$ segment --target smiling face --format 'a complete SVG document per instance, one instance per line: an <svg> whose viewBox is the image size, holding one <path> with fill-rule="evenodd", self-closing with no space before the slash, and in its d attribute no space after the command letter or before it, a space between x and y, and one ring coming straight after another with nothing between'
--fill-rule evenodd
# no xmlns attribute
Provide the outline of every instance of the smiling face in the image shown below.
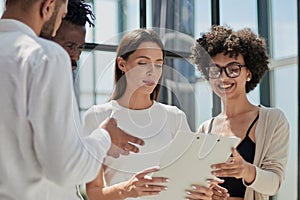
<svg viewBox="0 0 300 200"><path fill-rule="evenodd" d="M77 66L77 62L78 62L83 49L84 48L86 31L85 26L82 26L74 24L65 20L64 20L61 25L57 32L56 36L52 39L59 44L66 50L70 57L72 64L72 71L76 70Z"/></svg>
<svg viewBox="0 0 300 200"><path fill-rule="evenodd" d="M211 85L214 91L218 96L224 100L227 99L231 99L236 98L241 95L246 95L246 88L245 90L246 81L249 81L249 78L251 78L251 74L249 70L245 67L242 67L241 70L239 77L231 78L227 76L224 70L223 69L221 75L219 78L213 79L209 79ZM245 64L243 56L239 54L236 59L235 57L231 57L228 55L224 55L224 53L220 53L213 57L212 58L212 62L210 63L215 64L224 67L230 65L230 63L238 63L242 65L244 65Z"/></svg>
<svg viewBox="0 0 300 200"><path fill-rule="evenodd" d="M126 92L132 93L140 95L145 95L150 96L154 89L157 85L162 74L163 58L163 54L162 50L156 43L152 42L143 42L126 60L120 57L118 59L118 66L125 74L127 82Z"/></svg>

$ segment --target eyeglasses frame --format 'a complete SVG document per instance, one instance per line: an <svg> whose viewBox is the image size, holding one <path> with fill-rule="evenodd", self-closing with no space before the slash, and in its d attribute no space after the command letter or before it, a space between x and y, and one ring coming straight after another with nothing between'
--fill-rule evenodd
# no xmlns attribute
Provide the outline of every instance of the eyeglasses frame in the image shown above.
<svg viewBox="0 0 300 200"><path fill-rule="evenodd" d="M217 64L214 64L214 67L218 67L220 69L220 73L218 77L210 77L209 72L209 68L212 66L207 67L206 70L209 78L212 79L216 79L220 78L223 72L224 71L227 77L232 78L236 78L240 76L241 72L241 68L246 67L246 65L243 65L237 62L231 62L229 63L225 66L221 66ZM226 69L230 66L233 65L234 65L239 67L239 71L238 75L232 77L228 75L228 73Z"/></svg>

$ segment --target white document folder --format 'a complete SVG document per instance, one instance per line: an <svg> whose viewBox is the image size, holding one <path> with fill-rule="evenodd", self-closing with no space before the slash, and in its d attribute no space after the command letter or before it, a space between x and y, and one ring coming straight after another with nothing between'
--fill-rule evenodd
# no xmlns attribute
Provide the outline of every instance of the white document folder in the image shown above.
<svg viewBox="0 0 300 200"><path fill-rule="evenodd" d="M185 199L187 189L191 189L191 184L197 184L205 186L209 186L206 180L216 177L211 174L211 165L214 164L226 162L232 152L232 148L237 146L240 142L240 138L232 136L224 136L216 134L185 132L179 131L173 140L168 146L161 160L160 165L161 170L153 174L152 176L159 177L159 176L168 177L170 181L165 185L169 188L165 191L162 191L159 195L144 197L141 199L162 200L180 200Z"/></svg>

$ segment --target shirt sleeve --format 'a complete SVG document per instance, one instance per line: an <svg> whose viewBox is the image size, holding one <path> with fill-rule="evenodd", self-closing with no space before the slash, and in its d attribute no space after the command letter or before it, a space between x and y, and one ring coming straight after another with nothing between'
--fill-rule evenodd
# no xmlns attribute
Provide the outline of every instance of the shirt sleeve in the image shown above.
<svg viewBox="0 0 300 200"><path fill-rule="evenodd" d="M65 51L53 48L53 51L57 50L57 54L53 53L49 55L45 53L38 58L39 61L28 81L28 95L27 116L32 129L33 135L34 150L42 169L48 178L57 184L72 185L90 181L96 177L102 162L110 146L111 141L108 133L102 129L96 129L87 137L81 137L82 133L82 128L74 93L73 88L70 59Z"/></svg>
<svg viewBox="0 0 300 200"><path fill-rule="evenodd" d="M277 193L284 179L285 170L287 162L289 145L289 125L287 120L283 113L277 109L270 113L267 117L266 123L264 125L266 137L269 137L269 142L263 143L264 147L265 154L262 158L262 162L260 166L256 166L256 177L253 183L248 185L244 182L246 186L251 188L257 192L268 195L273 195Z"/></svg>
<svg viewBox="0 0 300 200"><path fill-rule="evenodd" d="M97 106L93 106L89 109L88 109L84 116L83 123L83 132L85 136L87 136L92 133L94 129L98 127L105 119L109 117L108 112L106 112L100 109L100 110L101 111L97 110Z"/></svg>
<svg viewBox="0 0 300 200"><path fill-rule="evenodd" d="M178 109L178 121L177 126L178 124L177 131L179 130L184 131L191 131L191 130L188 123L186 115L183 111Z"/></svg>
<svg viewBox="0 0 300 200"><path fill-rule="evenodd" d="M201 124L200 125L197 130L198 132L203 133L208 133L209 129L208 131L209 123L211 120L207 120Z"/></svg>

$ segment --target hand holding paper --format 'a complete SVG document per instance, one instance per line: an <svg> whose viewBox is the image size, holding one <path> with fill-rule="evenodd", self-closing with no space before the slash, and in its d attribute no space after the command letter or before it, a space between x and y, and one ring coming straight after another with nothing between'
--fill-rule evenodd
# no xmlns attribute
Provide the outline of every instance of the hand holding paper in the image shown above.
<svg viewBox="0 0 300 200"><path fill-rule="evenodd" d="M152 177L148 175L152 173L159 171L159 167L152 167L154 168L149 168L135 174L129 181L122 183L117 186L118 188L122 188L123 193L125 198L133 197L133 198L152 195L156 195L160 193L161 191L166 190L166 186L161 185L169 180L165 177Z"/></svg>
<svg viewBox="0 0 300 200"><path fill-rule="evenodd" d="M238 178L236 179L242 178L249 184L253 182L255 178L256 171L255 166L252 165L252 164L245 161L235 148L233 148L232 153L232 157L229 158L227 162L212 165L213 172L212 170L212 172L215 176L220 177L233 177Z"/></svg>
<svg viewBox="0 0 300 200"><path fill-rule="evenodd" d="M198 199L204 199L211 195L213 188L221 193L226 193L225 190L217 186L210 188L211 184L206 181L209 179L214 180L215 176L211 172L211 165L218 163L224 163L229 157L231 153L231 149L235 147L239 143L240 139L236 137L231 137L214 134L183 132L178 132L173 140L169 145L160 163L161 170L153 174L156 176L167 176L171 181L167 184L168 190L162 192L158 195L147 199L163 200L167 199L178 200L184 199L187 195L187 192L194 196L198 196ZM199 196L203 191L208 192L200 198ZM197 184L196 190L190 187L194 184Z"/></svg>

